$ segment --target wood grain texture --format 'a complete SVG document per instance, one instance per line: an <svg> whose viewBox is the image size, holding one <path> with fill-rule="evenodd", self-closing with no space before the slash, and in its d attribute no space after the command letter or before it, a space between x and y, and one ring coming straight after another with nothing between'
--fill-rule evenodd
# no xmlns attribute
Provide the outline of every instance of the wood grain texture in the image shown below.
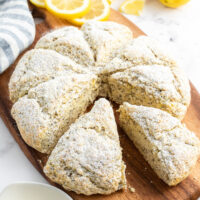
<svg viewBox="0 0 200 200"><path fill-rule="evenodd" d="M131 193L129 190L125 191L120 191L108 196L96 195L90 196L78 195L73 192L66 192L76 200L98 200L102 199L107 200L152 200L162 200L166 199L173 200L181 200L196 199L200 194L200 159L189 177L181 183L174 187L170 187L160 180L143 158L141 154L137 150L133 144L128 138L123 131L119 127L120 141L123 151L123 159L127 165L126 174L128 182L128 186L135 188L135 192ZM60 187L49 180L43 173L43 167L47 159L47 156L38 152L25 144L25 143L21 137L15 122L12 118L10 112L12 105L11 101L9 100L8 89L8 83L11 75L18 61L23 54L23 52L14 64L0 76L0 114L4 122L10 131L11 134L19 145L21 149L30 161L41 174L53 185ZM38 9L31 6L32 12L34 17L39 17L44 19L44 21L36 26L37 30L35 40L33 44L29 49L33 48L38 39L44 34L50 30L70 24L64 20L55 17L48 13L43 9ZM192 100L186 116L183 121L192 132L193 130L200 139L200 95L191 83L191 90ZM116 11L112 10L110 20L126 25L133 31L133 36L136 37L144 34L141 30ZM116 113L116 121L118 117ZM117 106L115 105L115 111Z"/></svg>

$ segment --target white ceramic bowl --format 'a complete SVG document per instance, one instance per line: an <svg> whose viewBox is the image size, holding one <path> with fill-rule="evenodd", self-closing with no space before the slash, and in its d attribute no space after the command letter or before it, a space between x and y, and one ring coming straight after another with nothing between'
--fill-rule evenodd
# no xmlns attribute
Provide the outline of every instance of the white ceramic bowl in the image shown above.
<svg viewBox="0 0 200 200"><path fill-rule="evenodd" d="M61 190L57 188L50 185L46 184L31 182L17 182L19 183L14 183L9 185L1 192L0 196L0 200L72 200L72 198L70 197L65 193Z"/></svg>

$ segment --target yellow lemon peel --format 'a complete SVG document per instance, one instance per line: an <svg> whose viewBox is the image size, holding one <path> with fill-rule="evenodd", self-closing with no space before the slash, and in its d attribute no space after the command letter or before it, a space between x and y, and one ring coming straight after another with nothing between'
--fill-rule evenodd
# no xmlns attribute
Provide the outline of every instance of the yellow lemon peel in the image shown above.
<svg viewBox="0 0 200 200"><path fill-rule="evenodd" d="M120 9L120 11L126 14L141 15L141 11L142 12L144 6L145 0L126 0L121 4Z"/></svg>

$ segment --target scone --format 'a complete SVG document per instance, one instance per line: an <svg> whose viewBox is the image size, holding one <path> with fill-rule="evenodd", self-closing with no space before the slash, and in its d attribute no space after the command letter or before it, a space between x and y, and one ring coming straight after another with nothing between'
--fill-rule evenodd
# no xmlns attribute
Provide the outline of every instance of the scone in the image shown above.
<svg viewBox="0 0 200 200"><path fill-rule="evenodd" d="M83 31L84 36L94 53L95 59L95 65L97 66L101 66L108 62L112 56L113 52L119 48L120 47L124 45L133 38L133 36L131 30L127 27L123 25L113 22L105 22L91 21L86 23L81 27L81 31Z"/></svg>
<svg viewBox="0 0 200 200"><path fill-rule="evenodd" d="M63 55L69 57L76 62L83 65L89 66L94 64L94 57L93 53L88 44L85 40L82 31L81 32L78 28L71 26L66 26L68 27L61 28L53 31L43 36L37 43L35 47L35 48L50 49L54 50Z"/></svg>
<svg viewBox="0 0 200 200"><path fill-rule="evenodd" d="M89 44L94 53L95 62L95 66L94 67L90 69L94 72L102 79L102 82L100 90L100 96L105 97L107 96L107 83L103 80L104 72L102 72L105 67L107 73L107 67L108 63L112 60L113 56L115 56L115 52L120 48L132 40L133 36L133 34L131 30L127 27L123 25L113 22L104 22L92 21L84 24L81 28L83 32L85 38Z"/></svg>
<svg viewBox="0 0 200 200"><path fill-rule="evenodd" d="M112 108L106 99L101 99L95 102L94 106L90 112L82 116L71 125L69 130L61 137L51 154L44 168L45 174L53 181L63 186L67 190L71 190L79 194L91 195L94 194L109 194L118 190L126 187L125 169L125 165L122 159L122 154L119 142L119 138L116 124Z"/></svg>
<svg viewBox="0 0 200 200"><path fill-rule="evenodd" d="M40 84L35 87L31 88L25 96L21 98L14 104L12 108L11 113L16 122L21 135L26 143L37 150L43 153L50 153L53 148L56 144L61 135L68 129L70 124L76 120L86 109L88 105L94 101L98 94L99 83L96 75L90 74L77 74L73 73L69 74L64 74L63 72L63 76L59 76L47 81Z"/></svg>
<svg viewBox="0 0 200 200"><path fill-rule="evenodd" d="M105 90L109 91L107 83L108 77L117 72L121 72L130 68L140 65L160 65L164 66L169 67L173 74L176 80L174 84L177 89L182 97L183 103L188 107L190 103L190 89L189 82L186 76L182 70L181 70L176 61L171 54L168 47L164 46L157 41L149 37L145 36L141 36L137 38L130 41L125 45L121 48L119 48L113 59L99 72L99 76L100 76L104 85Z"/></svg>
<svg viewBox="0 0 200 200"><path fill-rule="evenodd" d="M16 102L20 98L27 94L30 89L34 87L43 82L53 79L58 76L62 76L65 73L89 73L85 68L79 65L66 56L63 56L56 52L52 50L34 49L24 54L24 55L20 60L17 65L10 79L9 84L9 88L10 98L12 102Z"/></svg>
<svg viewBox="0 0 200 200"><path fill-rule="evenodd" d="M120 107L119 111L120 113L119 121L120 125L150 165L152 168L161 179L170 186L176 185L187 177L190 173L192 169L195 165L199 156L200 150L200 143L199 139L182 124L178 119L173 117L166 112L159 109L141 106L132 105L128 103L124 103Z"/></svg>
<svg viewBox="0 0 200 200"><path fill-rule="evenodd" d="M171 54L168 47L151 38L152 37L145 36L141 36L139 37L134 39L130 41L125 45L118 49L118 50L115 54L115 56L109 64L103 69L102 73L107 74L111 74L118 71L122 71L134 66L141 65L154 65L154 64L158 65L171 66L169 67L176 66L177 64L174 58Z"/></svg>
<svg viewBox="0 0 200 200"><path fill-rule="evenodd" d="M110 76L108 80L109 86L109 98L116 103L121 104L124 102L128 102L132 104L153 107L161 109L168 112L174 116L181 119L185 116L187 109L188 104L184 100L177 87L176 86L176 80L170 69L170 68L160 65L140 65L128 69L122 72L117 72Z"/></svg>

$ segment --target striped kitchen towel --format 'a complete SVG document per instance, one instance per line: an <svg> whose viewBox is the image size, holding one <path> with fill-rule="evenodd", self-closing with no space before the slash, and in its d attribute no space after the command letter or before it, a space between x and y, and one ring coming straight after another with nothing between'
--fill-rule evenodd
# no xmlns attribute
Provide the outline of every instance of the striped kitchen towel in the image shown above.
<svg viewBox="0 0 200 200"><path fill-rule="evenodd" d="M28 7L27 1L25 0L0 0L0 73L1 73L11 65L15 60L19 54L33 42L35 35L35 26L34 21Z"/></svg>

